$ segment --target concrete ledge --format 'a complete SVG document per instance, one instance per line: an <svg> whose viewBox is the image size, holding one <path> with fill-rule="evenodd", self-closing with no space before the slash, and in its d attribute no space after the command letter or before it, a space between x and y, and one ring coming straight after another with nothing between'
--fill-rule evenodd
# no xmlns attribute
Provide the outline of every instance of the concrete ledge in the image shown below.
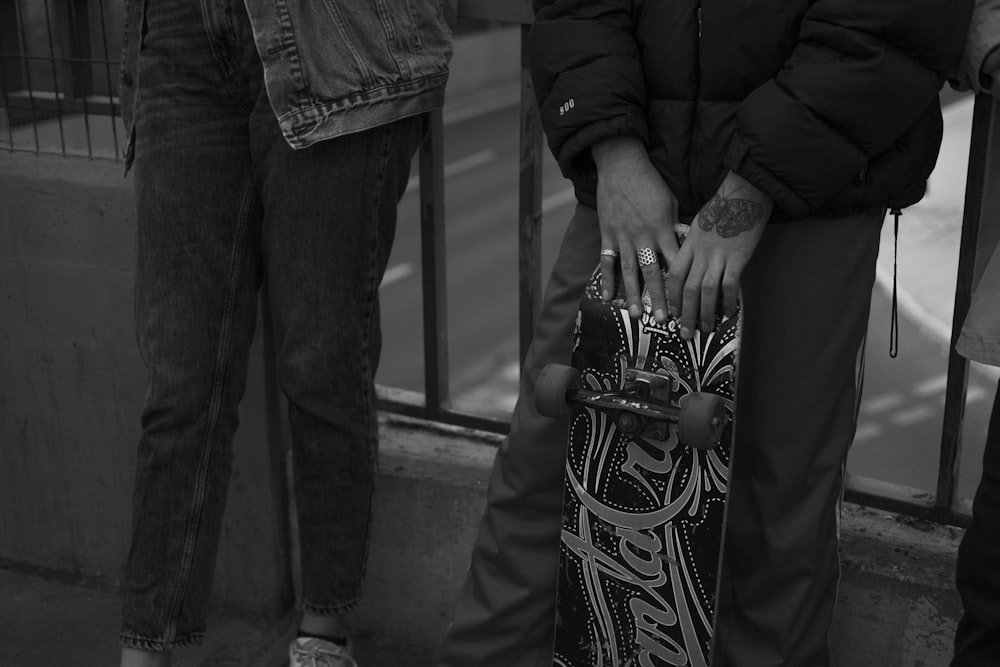
<svg viewBox="0 0 1000 667"><path fill-rule="evenodd" d="M385 415L382 420L382 454L366 600L355 617L361 664L382 667L414 667L431 665L433 654L450 621L453 601L464 576L484 503L487 483L498 437ZM838 612L832 633L839 665L907 667L946 665L961 605L952 587L954 559L961 531L846 504L842 522L842 578ZM71 578L52 579L51 574L0 571L0 584L7 593L0 597L0 618L25 620L22 625L46 630L44 645L29 630L0 635L0 666L9 667L32 664L63 664L69 656L80 667L108 665L117 651L118 601L114 591L88 588ZM293 612L276 622L219 607L214 610L204 648L177 652L176 663L181 667L206 667L219 664L273 667L285 665L286 642L296 617ZM59 626L63 632L52 635L47 630Z"/></svg>
<svg viewBox="0 0 1000 667"><path fill-rule="evenodd" d="M358 628L370 644L396 647L427 665L448 624L454 598L463 578L485 499L485 489L498 439L473 432L426 426L419 421L387 417L382 424L382 467L366 603L358 616ZM887 667L948 664L954 630L962 608L953 587L954 561L961 530L845 504L842 519L842 575L838 611L831 635L840 664Z"/></svg>
<svg viewBox="0 0 1000 667"><path fill-rule="evenodd" d="M365 603L358 612L357 625L364 638L375 645L392 645L429 660L450 622L453 603L463 580L485 502L488 477L500 437L391 416L384 418L381 427L381 460Z"/></svg>

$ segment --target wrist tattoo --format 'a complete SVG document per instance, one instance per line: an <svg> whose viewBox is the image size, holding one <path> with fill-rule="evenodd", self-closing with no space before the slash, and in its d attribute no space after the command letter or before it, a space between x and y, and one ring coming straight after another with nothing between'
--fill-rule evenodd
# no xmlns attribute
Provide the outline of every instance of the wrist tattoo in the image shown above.
<svg viewBox="0 0 1000 667"><path fill-rule="evenodd" d="M745 231L750 230L764 218L764 206L752 200L720 195L716 193L703 209L698 217L700 227L705 231L715 230L720 237L727 238L734 237Z"/></svg>

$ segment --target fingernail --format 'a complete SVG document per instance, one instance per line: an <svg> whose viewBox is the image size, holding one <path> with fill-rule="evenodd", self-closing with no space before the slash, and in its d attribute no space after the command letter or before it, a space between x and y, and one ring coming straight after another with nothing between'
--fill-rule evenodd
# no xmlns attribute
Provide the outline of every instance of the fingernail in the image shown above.
<svg viewBox="0 0 1000 667"><path fill-rule="evenodd" d="M654 316L657 322L662 323L667 320L666 312L662 309L655 309Z"/></svg>
<svg viewBox="0 0 1000 667"><path fill-rule="evenodd" d="M681 326L681 338L685 340L691 340L692 336L691 330L686 326Z"/></svg>
<svg viewBox="0 0 1000 667"><path fill-rule="evenodd" d="M608 302L611 301L612 296L610 290L606 290L602 292L602 298L604 302Z"/></svg>
<svg viewBox="0 0 1000 667"><path fill-rule="evenodd" d="M641 311L638 306L632 305L629 309L630 316L634 319L638 319L641 315Z"/></svg>

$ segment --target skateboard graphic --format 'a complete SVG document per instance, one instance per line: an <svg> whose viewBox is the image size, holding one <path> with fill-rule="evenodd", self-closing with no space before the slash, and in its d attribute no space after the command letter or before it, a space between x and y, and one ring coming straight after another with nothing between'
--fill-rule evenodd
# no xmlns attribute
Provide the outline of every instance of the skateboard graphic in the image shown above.
<svg viewBox="0 0 1000 667"><path fill-rule="evenodd" d="M733 317L717 316L715 330L683 342L674 319L660 326L652 317L647 291L643 292L644 312L639 320L630 319L620 287L611 303L601 302L601 273L599 268L589 281L579 309L573 343L572 366L550 365L543 368L536 385L536 406L540 414L569 419L559 570L554 665L569 667L710 666L718 576L726 514L726 498L731 455L742 303Z"/></svg>

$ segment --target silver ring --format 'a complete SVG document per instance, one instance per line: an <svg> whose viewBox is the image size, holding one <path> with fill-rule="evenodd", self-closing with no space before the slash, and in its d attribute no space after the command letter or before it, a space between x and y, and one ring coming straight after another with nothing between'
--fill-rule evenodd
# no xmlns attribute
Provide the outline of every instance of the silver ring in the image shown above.
<svg viewBox="0 0 1000 667"><path fill-rule="evenodd" d="M642 267L653 265L657 263L656 253L650 248L646 247L638 250L637 256L639 265Z"/></svg>
<svg viewBox="0 0 1000 667"><path fill-rule="evenodd" d="M617 250L609 249L602 249L599 254L603 257L617 258L619 256L619 252Z"/></svg>

